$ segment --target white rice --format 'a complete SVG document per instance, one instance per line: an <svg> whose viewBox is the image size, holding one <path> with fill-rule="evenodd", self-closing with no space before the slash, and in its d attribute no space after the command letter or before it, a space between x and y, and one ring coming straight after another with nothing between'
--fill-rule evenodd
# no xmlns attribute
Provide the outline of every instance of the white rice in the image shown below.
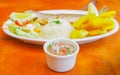
<svg viewBox="0 0 120 75"><path fill-rule="evenodd" d="M41 35L44 39L48 39L61 38L69 38L69 36L72 30L74 29L68 21L63 19L55 19L60 21L60 24L55 24L52 19L51 21L48 21L50 22L46 25L42 27L44 28L41 29ZM54 21L55 21L56 20L54 20Z"/></svg>

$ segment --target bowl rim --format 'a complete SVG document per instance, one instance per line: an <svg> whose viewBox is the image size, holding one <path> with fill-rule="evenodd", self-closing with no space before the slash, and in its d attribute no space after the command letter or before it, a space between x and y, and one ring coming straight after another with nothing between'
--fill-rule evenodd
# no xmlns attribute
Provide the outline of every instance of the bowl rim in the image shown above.
<svg viewBox="0 0 120 75"><path fill-rule="evenodd" d="M44 52L48 55L54 58L62 59L71 57L77 55L80 50L80 47L77 42L74 41L70 39L64 38L55 38L57 39L50 40L46 42L43 46ZM67 41L73 44L76 50L75 52L69 55L59 56L61 55L55 55L51 53L46 49L49 44L53 42L55 42L56 41Z"/></svg>

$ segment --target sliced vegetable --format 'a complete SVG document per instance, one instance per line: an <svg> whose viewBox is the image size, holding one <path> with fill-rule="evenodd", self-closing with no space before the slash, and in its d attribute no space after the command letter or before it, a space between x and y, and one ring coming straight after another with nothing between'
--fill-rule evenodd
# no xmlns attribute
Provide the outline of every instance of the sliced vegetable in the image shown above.
<svg viewBox="0 0 120 75"><path fill-rule="evenodd" d="M16 34L21 36L33 38L38 38L39 37L38 34L34 33L36 32L32 32L26 33L21 30L22 29L17 28L16 30Z"/></svg>
<svg viewBox="0 0 120 75"><path fill-rule="evenodd" d="M34 13L30 13L18 12L12 12L14 13L10 14L10 18L14 21L16 21L16 20L23 23L23 22L32 20L33 19L37 17Z"/></svg>
<svg viewBox="0 0 120 75"><path fill-rule="evenodd" d="M16 25L21 26L22 26L22 22L21 24L17 19L15 22Z"/></svg>
<svg viewBox="0 0 120 75"><path fill-rule="evenodd" d="M8 26L9 29L12 33L16 34L16 29L21 27L14 25L16 24L11 24L9 25Z"/></svg>
<svg viewBox="0 0 120 75"><path fill-rule="evenodd" d="M30 23L30 21L26 20L27 21L23 22L23 26L24 26Z"/></svg>
<svg viewBox="0 0 120 75"><path fill-rule="evenodd" d="M30 31L30 29L25 26L24 27L20 27L21 30L27 33L31 32Z"/></svg>
<svg viewBox="0 0 120 75"><path fill-rule="evenodd" d="M39 36L37 33L33 32L28 29L24 27L20 27L15 25L8 25L8 27L12 33L16 34L17 35L27 37L34 38L38 38Z"/></svg>

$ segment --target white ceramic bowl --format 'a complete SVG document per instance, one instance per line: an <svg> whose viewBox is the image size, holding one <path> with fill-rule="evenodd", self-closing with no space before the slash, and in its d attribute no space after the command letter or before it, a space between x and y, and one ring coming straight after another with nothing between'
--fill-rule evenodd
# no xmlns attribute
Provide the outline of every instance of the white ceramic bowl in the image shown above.
<svg viewBox="0 0 120 75"><path fill-rule="evenodd" d="M9 31L8 28L7 24L8 24L12 21L8 20L4 23L6 24L3 24L3 28L2 26L4 32L8 35L14 38L24 41L29 43L42 45L47 41L49 40L47 39L40 38L34 39L35 38L30 38L19 36ZM115 25L114 29L104 34L99 35L95 36L88 37L77 39L71 39L77 42L79 43L77 44L83 44L92 42L106 37L112 35L118 31L119 27L119 26L118 22L114 19L113 19L115 23ZM49 10L47 11L40 11L42 12L38 11L41 13L48 14L55 14L53 13L58 14L68 14L66 13L71 14L83 14L81 15L86 14L85 11L75 10L56 10L58 11L53 10ZM60 12L61 11L61 13L57 13Z"/></svg>
<svg viewBox="0 0 120 75"><path fill-rule="evenodd" d="M71 70L75 65L77 55L80 49L79 50L79 46L75 41L68 39L62 38L60 39L56 39L48 41L44 44L44 51L46 55L46 58L48 67L54 71L61 72L65 72ZM74 46L74 47L76 51L73 53L69 55L60 56L58 55L51 54L47 49L48 45L52 43L52 42L56 42L57 41L66 41Z"/></svg>

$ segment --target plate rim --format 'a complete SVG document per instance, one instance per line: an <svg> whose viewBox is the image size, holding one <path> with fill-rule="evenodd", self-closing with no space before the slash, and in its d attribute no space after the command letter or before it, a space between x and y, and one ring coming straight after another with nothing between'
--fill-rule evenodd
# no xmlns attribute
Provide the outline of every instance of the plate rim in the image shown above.
<svg viewBox="0 0 120 75"><path fill-rule="evenodd" d="M74 10L66 9L62 9L56 10L58 9L54 10L42 10L38 11L38 13L43 14L52 14L50 15L55 14L53 15L58 14L72 14L81 15L89 13L88 12L84 10Z"/></svg>

